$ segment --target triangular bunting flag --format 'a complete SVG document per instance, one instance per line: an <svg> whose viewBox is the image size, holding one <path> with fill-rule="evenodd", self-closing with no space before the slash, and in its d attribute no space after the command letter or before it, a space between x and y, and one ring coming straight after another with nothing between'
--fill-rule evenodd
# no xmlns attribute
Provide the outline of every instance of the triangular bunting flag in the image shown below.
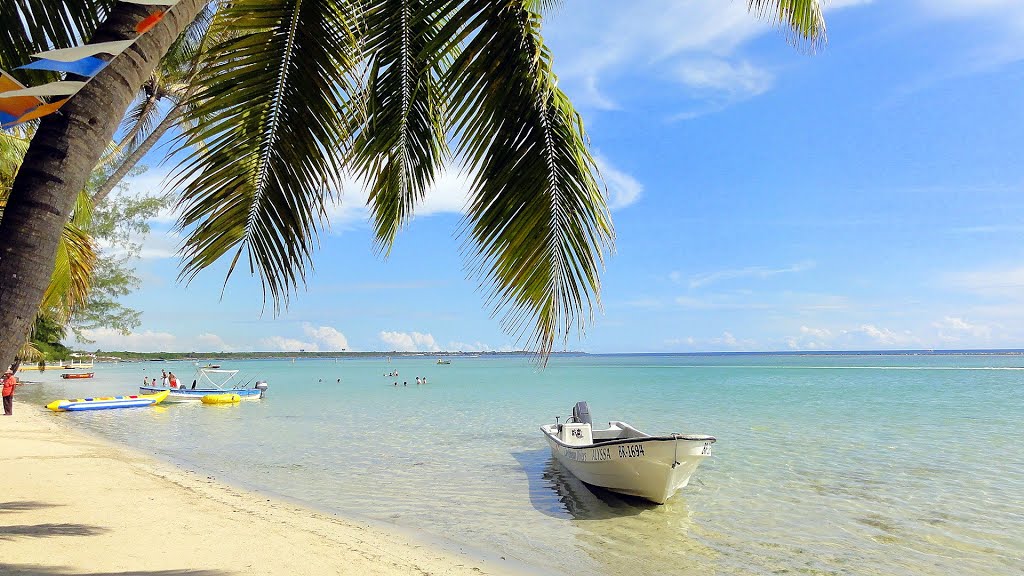
<svg viewBox="0 0 1024 576"><path fill-rule="evenodd" d="M165 13L164 11L155 11L139 23L136 27L136 32L140 35L144 34L153 28L163 17Z"/></svg>
<svg viewBox="0 0 1024 576"><path fill-rule="evenodd" d="M130 40L116 41L93 44L88 44L81 46L54 50L33 54L34 57L65 62L71 62L102 53L113 55L119 54L133 44L135 40Z"/></svg>
<svg viewBox="0 0 1024 576"><path fill-rule="evenodd" d="M69 97L55 102L41 105L30 111L19 118L15 121L9 123L5 122L3 125L4 128L9 128L15 125L37 119L50 114L56 111L67 102L71 99Z"/></svg>
<svg viewBox="0 0 1024 576"><path fill-rule="evenodd" d="M73 73L81 76L90 77L94 76L107 65L107 62L99 58L92 56L69 62L57 61L59 60L42 59L20 67L20 69L45 70L51 71Z"/></svg>
<svg viewBox="0 0 1024 576"><path fill-rule="evenodd" d="M0 101L12 97L31 96L69 96L78 92L86 83L78 81L59 81L28 88L0 93Z"/></svg>
<svg viewBox="0 0 1024 576"><path fill-rule="evenodd" d="M24 89L25 87L4 71L0 69L0 118L2 118L2 123L6 124L13 119L19 118L28 111L42 104L42 101L37 97L26 95L11 97L9 96L5 97L6 93L17 92Z"/></svg>

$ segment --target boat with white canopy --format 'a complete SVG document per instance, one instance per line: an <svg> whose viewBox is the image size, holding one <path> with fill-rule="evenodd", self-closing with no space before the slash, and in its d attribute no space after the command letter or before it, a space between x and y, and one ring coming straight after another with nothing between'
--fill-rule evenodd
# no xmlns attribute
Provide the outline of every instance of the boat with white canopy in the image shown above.
<svg viewBox="0 0 1024 576"><path fill-rule="evenodd" d="M709 435L676 434L652 436L642 432L624 422L611 421L605 429L594 429L588 403L579 401L572 411L572 416L564 423L547 424L540 426L555 458L576 477L585 483L662 504L678 490L686 486L698 466L711 452L711 446L717 439Z"/></svg>
<svg viewBox="0 0 1024 576"><path fill-rule="evenodd" d="M268 387L266 381L257 381L252 388L235 380L239 370L219 369L200 367L196 369L196 375L191 384L181 382L178 387L167 387L157 384L139 387L142 394L149 394L166 390L170 392L164 403L199 402L207 395L237 394L241 400L257 400L263 398Z"/></svg>

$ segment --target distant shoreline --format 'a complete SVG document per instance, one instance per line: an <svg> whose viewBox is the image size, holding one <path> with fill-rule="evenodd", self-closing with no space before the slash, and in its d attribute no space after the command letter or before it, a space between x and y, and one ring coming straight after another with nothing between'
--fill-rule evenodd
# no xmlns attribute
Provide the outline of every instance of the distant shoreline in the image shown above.
<svg viewBox="0 0 1024 576"><path fill-rule="evenodd" d="M192 352L188 353L170 352L96 351L87 354L95 354L97 361L191 361L198 362L218 360L265 359L332 359L355 358L438 358L509 357L536 356L534 352L520 350L496 352L402 352L372 351L366 352L344 351L292 352ZM977 349L915 350L904 350L761 351L652 352L595 353L580 351L551 352L551 357L604 356L677 356L700 357L741 356L970 356L978 355L1009 356L1024 355L1024 349Z"/></svg>

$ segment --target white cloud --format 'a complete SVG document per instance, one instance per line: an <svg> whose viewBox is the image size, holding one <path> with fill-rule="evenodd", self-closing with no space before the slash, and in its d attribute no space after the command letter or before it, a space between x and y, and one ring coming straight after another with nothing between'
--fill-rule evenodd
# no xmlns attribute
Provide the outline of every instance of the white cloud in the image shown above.
<svg viewBox="0 0 1024 576"><path fill-rule="evenodd" d="M898 89L897 93L905 96L944 82L949 82L967 76L990 73L1007 65L1024 60L1024 3L1019 0L916 0L919 13L932 21L977 24L973 26L962 26L957 32L958 37L963 40L962 44L939 55L941 59L934 69L925 72Z"/></svg>
<svg viewBox="0 0 1024 576"><path fill-rule="evenodd" d="M608 159L599 154L595 154L595 161L607 187L608 196L607 200L610 210L617 210L628 206L636 202L640 197L644 189L643 185L632 176L615 168Z"/></svg>
<svg viewBox="0 0 1024 576"><path fill-rule="evenodd" d="M805 326L801 326L800 329L801 334L814 338L821 339L826 339L831 337L831 331L825 328L813 328Z"/></svg>
<svg viewBox="0 0 1024 576"><path fill-rule="evenodd" d="M431 334L424 334L416 332L401 332L381 331L378 338L394 351L409 352L436 352L442 350Z"/></svg>
<svg viewBox="0 0 1024 576"><path fill-rule="evenodd" d="M176 258L178 254L179 245L182 239L180 234L172 231L164 231L163 233L153 230L141 243L142 247L139 254L140 259L147 260Z"/></svg>
<svg viewBox="0 0 1024 576"><path fill-rule="evenodd" d="M792 336L784 338L787 347L792 350L818 350L830 348L829 343L833 335L832 331L826 328L817 328L801 325L799 330L800 336Z"/></svg>
<svg viewBox="0 0 1024 576"><path fill-rule="evenodd" d="M175 335L164 332L156 332L149 330L139 333L122 334L118 331L110 328L100 328L89 330L83 330L84 336L95 342L81 345L86 348L108 350L122 350L146 352L154 352L159 351L174 352L187 351L186 347L179 340Z"/></svg>
<svg viewBox="0 0 1024 576"><path fill-rule="evenodd" d="M737 55L742 45L774 28L771 24L748 12L746 2L687 0L670 2L662 0L636 0L626 4L611 0L572 0L548 17L545 24L545 35L557 56L555 68L578 104L603 109L619 109L618 97L608 86L615 80L638 75L653 77L660 75L683 86L704 91L703 96L718 100L728 99L737 100L758 94L771 87L771 74ZM861 0L838 0L825 5L827 10L865 3Z"/></svg>
<svg viewBox="0 0 1024 576"><path fill-rule="evenodd" d="M305 342L297 339L280 336L271 336L260 340L261 349L267 351L283 351L287 352L308 351L315 352L320 350L318 345L313 342Z"/></svg>
<svg viewBox="0 0 1024 576"><path fill-rule="evenodd" d="M863 324L859 328L848 331L851 334L861 334L867 337L872 342L886 346L898 346L909 347L921 344L920 340L912 335L911 331L896 332L887 328L880 328L872 324Z"/></svg>
<svg viewBox="0 0 1024 576"><path fill-rule="evenodd" d="M940 321L935 322L931 325L938 330L938 338L944 342L959 342L967 338L973 339L971 344L976 344L978 340L985 341L989 341L992 336L992 327L986 325L976 324L972 324L959 317L946 316Z"/></svg>
<svg viewBox="0 0 1024 576"><path fill-rule="evenodd" d="M492 347L485 343L479 342L470 343L462 342L451 342L448 346L447 350L453 351L474 352L485 352L494 350Z"/></svg>
<svg viewBox="0 0 1024 576"><path fill-rule="evenodd" d="M349 349L349 345L346 336L335 328L328 326L315 327L309 323L303 323L303 330L307 337L313 338L324 344L327 351L340 351Z"/></svg>
<svg viewBox="0 0 1024 576"><path fill-rule="evenodd" d="M689 281L689 288L697 288L722 281L741 278L750 278L765 279L776 275L802 272L814 268L815 264L811 262L801 262L788 267L775 269L761 266L750 267L739 269L732 269L703 273L695 275ZM681 279L682 275L673 275L673 279Z"/></svg>
<svg viewBox="0 0 1024 576"><path fill-rule="evenodd" d="M771 88L774 80L773 74L755 67L746 61L735 63L713 58L703 58L681 62L676 69L676 74L681 82L699 91L724 93L732 100L744 99L762 94Z"/></svg>
<svg viewBox="0 0 1024 576"><path fill-rule="evenodd" d="M218 335L210 333L204 333L196 337L196 342L200 345L195 349L203 351L219 351L232 352L238 349L228 344Z"/></svg>
<svg viewBox="0 0 1024 576"><path fill-rule="evenodd" d="M725 331L719 336L707 338L698 338L691 336L684 338L666 339L665 343L669 348L678 349L683 349L695 351L746 351L758 349L757 343L753 340L749 339L739 339L735 335L728 331Z"/></svg>
<svg viewBox="0 0 1024 576"><path fill-rule="evenodd" d="M110 327L83 331L84 335L95 342L89 343L74 342L74 346L85 349L122 350L145 352L232 352L252 349L230 344L219 335L207 332L194 336L182 336L164 332L150 330L124 335Z"/></svg>

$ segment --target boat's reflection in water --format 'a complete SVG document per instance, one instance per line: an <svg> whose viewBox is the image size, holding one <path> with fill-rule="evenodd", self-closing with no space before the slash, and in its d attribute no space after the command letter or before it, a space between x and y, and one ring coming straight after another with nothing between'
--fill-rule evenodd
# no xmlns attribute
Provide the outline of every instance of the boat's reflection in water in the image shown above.
<svg viewBox="0 0 1024 576"><path fill-rule="evenodd" d="M530 500L533 507L545 515L566 520L565 530L560 530L562 537L571 532L574 543L594 560L597 573L608 574L706 574L715 571L715 552L700 540L701 528L692 521L684 492L678 493L664 505L657 505L646 500L622 495L581 482L552 457L548 449L518 453L514 455L526 471L529 481ZM686 490L695 489L696 483Z"/></svg>
<svg viewBox="0 0 1024 576"><path fill-rule="evenodd" d="M645 500L615 493L602 488L585 484L552 457L548 457L541 476L541 483L555 493L565 512L575 520L603 520L639 514L644 511L656 509L658 505Z"/></svg>

